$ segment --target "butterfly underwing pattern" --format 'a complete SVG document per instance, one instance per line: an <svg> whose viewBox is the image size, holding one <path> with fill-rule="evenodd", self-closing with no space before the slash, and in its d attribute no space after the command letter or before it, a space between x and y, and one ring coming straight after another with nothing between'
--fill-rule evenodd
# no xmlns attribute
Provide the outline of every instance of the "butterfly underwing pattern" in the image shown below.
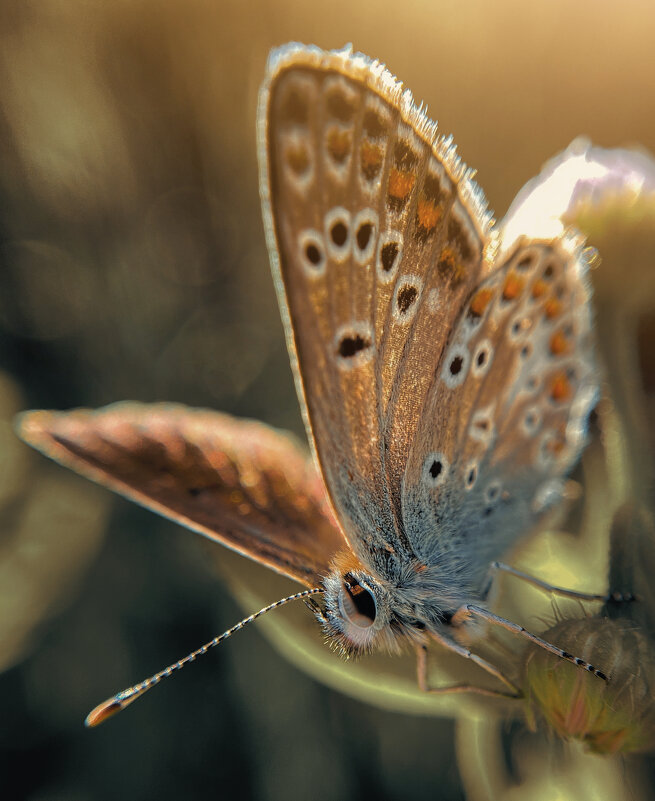
<svg viewBox="0 0 655 801"><path fill-rule="evenodd" d="M510 688L502 673L463 646L472 618L503 625L591 671L595 668L488 611L485 603L491 579L490 567L561 498L565 478L585 445L587 419L597 395L587 265L581 236L565 229L554 238L505 237L494 225L483 195L452 145L384 66L348 49L330 52L294 44L272 52L259 102L258 135L263 214L272 268L302 409L318 472L286 437L262 425L183 407L122 403L98 411L34 412L23 416L19 432L31 444L75 470L316 590L321 600L311 602L329 640L348 654L409 644L418 648L420 665L429 642L437 642L473 660Z"/></svg>
<svg viewBox="0 0 655 801"><path fill-rule="evenodd" d="M273 54L259 106L263 204L271 255L300 394L327 490L355 559L335 577L334 606L327 597L329 627L352 640L337 601L346 568L376 596L376 621L356 640L367 645L393 628L414 635L412 620L436 628L464 603L481 600L489 565L535 525L543 511L561 496L562 478L577 459L584 442L586 422L596 391L586 266L580 239L568 233L547 242L521 238L507 244L494 232L484 198L452 146L383 66L360 55L292 46Z"/></svg>

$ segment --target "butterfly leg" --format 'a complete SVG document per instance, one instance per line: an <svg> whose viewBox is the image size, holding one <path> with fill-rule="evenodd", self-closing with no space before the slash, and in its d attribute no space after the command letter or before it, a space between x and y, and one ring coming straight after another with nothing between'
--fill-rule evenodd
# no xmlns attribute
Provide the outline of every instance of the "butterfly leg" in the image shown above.
<svg viewBox="0 0 655 801"><path fill-rule="evenodd" d="M499 626L518 635L551 653L574 664L606 681L610 680L607 675L589 663L530 632L520 625L499 616L481 607L468 604L461 607L455 615L462 622L467 617L477 617L488 622Z"/></svg>
<svg viewBox="0 0 655 801"><path fill-rule="evenodd" d="M612 592L605 594L601 594L585 593L556 586L539 579L501 562L496 561L491 564L492 570L504 572L521 579L545 591L560 595L566 597L584 601L596 601L604 603L626 603L635 601L637 597L630 593Z"/></svg>
<svg viewBox="0 0 655 801"><path fill-rule="evenodd" d="M495 697L520 698L521 692L498 668L445 635L432 630L430 634L437 642L445 648L473 662L493 676L508 688L511 692L494 691L472 685L453 685L440 688L430 688L427 678L427 646L421 645L417 647L417 678L420 689L426 692L435 693L449 693L468 692Z"/></svg>
<svg viewBox="0 0 655 801"><path fill-rule="evenodd" d="M428 681L427 658L427 646L420 644L417 648L417 681L420 690L424 692L437 695L444 694L471 693L488 697L516 699L521 697L519 691L508 693L498 690L489 689L470 684L450 685L439 687L430 687Z"/></svg>

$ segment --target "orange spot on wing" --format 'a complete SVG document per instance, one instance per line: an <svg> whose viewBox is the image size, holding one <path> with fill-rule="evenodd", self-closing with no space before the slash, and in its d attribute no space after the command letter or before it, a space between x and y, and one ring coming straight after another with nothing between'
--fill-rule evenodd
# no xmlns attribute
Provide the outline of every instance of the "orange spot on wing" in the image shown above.
<svg viewBox="0 0 655 801"><path fill-rule="evenodd" d="M456 257L454 251L450 248L444 247L441 252L439 257L438 268L442 275L449 275L455 267L455 259Z"/></svg>
<svg viewBox="0 0 655 801"><path fill-rule="evenodd" d="M492 289L488 288L479 289L473 297L470 304L469 310L472 315L476 317L479 317L483 315L494 294Z"/></svg>
<svg viewBox="0 0 655 801"><path fill-rule="evenodd" d="M304 146L300 145L301 146L293 146L288 149L286 154L287 162L291 168L297 175L302 175L308 168L310 163L308 151Z"/></svg>
<svg viewBox="0 0 655 801"><path fill-rule="evenodd" d="M554 374L550 384L550 395L552 400L556 402L564 402L570 400L573 394L571 385L564 371Z"/></svg>
<svg viewBox="0 0 655 801"><path fill-rule="evenodd" d="M416 177L414 173L406 171L401 171L396 168L392 168L389 175L388 192L389 196L398 200L405 200L413 188L416 181Z"/></svg>
<svg viewBox="0 0 655 801"><path fill-rule="evenodd" d="M455 266L455 269L453 275L453 282L458 283L465 280L467 275L467 272L462 262L458 261Z"/></svg>
<svg viewBox="0 0 655 801"><path fill-rule="evenodd" d="M533 284L532 291L532 296L535 300L544 296L548 290L548 285L544 280L539 279Z"/></svg>
<svg viewBox="0 0 655 801"><path fill-rule="evenodd" d="M557 356L566 354L571 351L571 343L564 334L563 331L559 330L552 335L550 339L550 351L552 355Z"/></svg>
<svg viewBox="0 0 655 801"><path fill-rule="evenodd" d="M504 283L502 295L504 300L513 300L517 298L523 290L525 283L525 279L512 272L510 272L507 276Z"/></svg>
<svg viewBox="0 0 655 801"><path fill-rule="evenodd" d="M440 206L427 198L421 197L418 202L417 211L417 216L418 224L429 233L433 231L442 216L442 210Z"/></svg>
<svg viewBox="0 0 655 801"><path fill-rule="evenodd" d="M546 316L548 319L552 319L556 318L560 314L562 310L562 306L559 300L551 296L546 302L544 307Z"/></svg>
<svg viewBox="0 0 655 801"><path fill-rule="evenodd" d="M347 157L351 149L351 132L340 130L334 127L328 134L327 139L327 144L331 157L338 163L343 163Z"/></svg>
<svg viewBox="0 0 655 801"><path fill-rule="evenodd" d="M443 213L440 205L423 197L419 199L416 215L419 225L429 233L433 232Z"/></svg>
<svg viewBox="0 0 655 801"><path fill-rule="evenodd" d="M454 250L449 247L444 247L440 254L438 265L438 269L442 276L451 278L456 283L461 282L466 276L466 271L461 261Z"/></svg>
<svg viewBox="0 0 655 801"><path fill-rule="evenodd" d="M367 180L372 180L380 171L383 161L383 150L381 146L366 140L362 144L360 150L361 168Z"/></svg>

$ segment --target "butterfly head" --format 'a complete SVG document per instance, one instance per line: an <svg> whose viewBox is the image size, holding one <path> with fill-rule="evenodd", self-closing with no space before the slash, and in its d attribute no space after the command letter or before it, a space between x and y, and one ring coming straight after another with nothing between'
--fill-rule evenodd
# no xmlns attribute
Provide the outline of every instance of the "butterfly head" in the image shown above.
<svg viewBox="0 0 655 801"><path fill-rule="evenodd" d="M353 656L380 648L394 651L398 650L397 636L394 625L389 592L385 586L355 559L349 553L347 558L337 558L330 573L324 579L324 607L317 615L329 641L347 656Z"/></svg>

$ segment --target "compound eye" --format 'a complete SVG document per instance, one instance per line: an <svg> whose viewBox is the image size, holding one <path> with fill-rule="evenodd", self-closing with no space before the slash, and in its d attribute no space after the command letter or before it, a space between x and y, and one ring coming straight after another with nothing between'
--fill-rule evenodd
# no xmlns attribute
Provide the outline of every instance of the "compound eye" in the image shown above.
<svg viewBox="0 0 655 801"><path fill-rule="evenodd" d="M375 597L369 589L359 583L350 576L346 576L339 593L338 603L341 614L348 623L359 629L368 629L374 624L377 612L377 606Z"/></svg>

